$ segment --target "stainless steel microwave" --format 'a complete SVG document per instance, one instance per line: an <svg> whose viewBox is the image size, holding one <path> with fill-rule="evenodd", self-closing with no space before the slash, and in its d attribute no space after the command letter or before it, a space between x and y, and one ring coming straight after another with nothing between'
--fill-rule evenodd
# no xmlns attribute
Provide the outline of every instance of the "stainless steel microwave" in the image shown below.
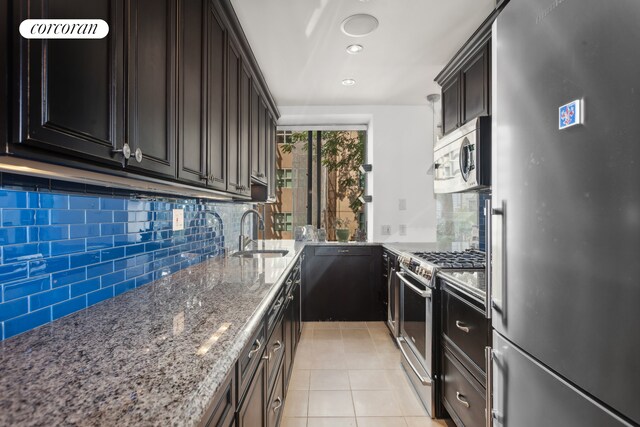
<svg viewBox="0 0 640 427"><path fill-rule="evenodd" d="M476 190L489 189L491 184L491 119L488 115L471 121L441 138L434 148L434 193L452 193Z"/></svg>

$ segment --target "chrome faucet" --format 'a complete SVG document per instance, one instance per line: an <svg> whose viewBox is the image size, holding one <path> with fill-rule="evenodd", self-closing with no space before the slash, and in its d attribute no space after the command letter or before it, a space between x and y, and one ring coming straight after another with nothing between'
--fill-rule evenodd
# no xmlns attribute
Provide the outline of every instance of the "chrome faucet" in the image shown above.
<svg viewBox="0 0 640 427"><path fill-rule="evenodd" d="M244 221L246 217L250 214L254 214L258 217L259 223L259 230L263 230L263 240L264 238L264 224L263 219L259 212L254 209L250 209L245 212L242 216L240 222L239 251L243 251L248 244L253 240L244 234Z"/></svg>

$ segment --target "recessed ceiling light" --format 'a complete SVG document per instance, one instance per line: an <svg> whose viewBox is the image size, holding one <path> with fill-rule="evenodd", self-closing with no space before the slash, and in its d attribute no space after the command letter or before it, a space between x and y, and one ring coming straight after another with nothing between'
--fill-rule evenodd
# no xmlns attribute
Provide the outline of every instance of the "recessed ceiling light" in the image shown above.
<svg viewBox="0 0 640 427"><path fill-rule="evenodd" d="M342 82L343 85L346 86L351 86L355 85L356 81L353 79L344 79Z"/></svg>
<svg viewBox="0 0 640 427"><path fill-rule="evenodd" d="M374 16L367 14L356 14L347 18L342 22L341 27L342 32L348 36L355 37L362 37L367 35L374 31L379 26L379 21Z"/></svg>
<svg viewBox="0 0 640 427"><path fill-rule="evenodd" d="M354 44L347 46L346 51L351 54L355 54L359 53L364 49L362 45L357 44Z"/></svg>

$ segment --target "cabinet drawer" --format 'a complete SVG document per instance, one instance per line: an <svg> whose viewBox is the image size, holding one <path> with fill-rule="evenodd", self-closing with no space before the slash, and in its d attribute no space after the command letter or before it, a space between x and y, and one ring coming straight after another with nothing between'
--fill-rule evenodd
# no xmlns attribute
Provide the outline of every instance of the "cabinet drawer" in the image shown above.
<svg viewBox="0 0 640 427"><path fill-rule="evenodd" d="M238 401L240 401L244 395L259 362L266 347L266 341L264 323L260 321L260 324L252 337L239 356L237 364L238 380Z"/></svg>
<svg viewBox="0 0 640 427"><path fill-rule="evenodd" d="M235 377L232 369L223 382L218 392L211 403L199 425L206 427L229 427L233 425L235 418L235 408L236 404L235 397Z"/></svg>
<svg viewBox="0 0 640 427"><path fill-rule="evenodd" d="M284 409L284 368L285 370L284 363L280 362L276 381L270 395L269 401L266 407L267 415L266 414L267 422L267 427L275 427L277 426L282 413Z"/></svg>
<svg viewBox="0 0 640 427"><path fill-rule="evenodd" d="M267 360L267 383L269 388L270 388L277 374L277 368L282 360L286 350L286 344L284 338L283 326L284 322L283 323L284 316L281 315L268 342L265 352L265 356Z"/></svg>
<svg viewBox="0 0 640 427"><path fill-rule="evenodd" d="M485 362L484 349L489 343L489 324L483 313L476 308L448 292L443 292L443 332L451 341L472 360L483 373L485 370Z"/></svg>
<svg viewBox="0 0 640 427"><path fill-rule="evenodd" d="M314 247L314 255L317 256L367 256L372 254L372 247L352 246L329 246L325 247Z"/></svg>
<svg viewBox="0 0 640 427"><path fill-rule="evenodd" d="M267 337L269 337L273 331L276 322L283 308L286 297L285 291L285 287L282 287L276 297L273 303L272 303L266 316Z"/></svg>
<svg viewBox="0 0 640 427"><path fill-rule="evenodd" d="M443 401L445 406L456 423L459 427L466 426L481 426L485 425L485 408L486 404L485 397L486 392L482 386L466 372L465 368L458 362L449 350L445 347L444 351L443 366Z"/></svg>

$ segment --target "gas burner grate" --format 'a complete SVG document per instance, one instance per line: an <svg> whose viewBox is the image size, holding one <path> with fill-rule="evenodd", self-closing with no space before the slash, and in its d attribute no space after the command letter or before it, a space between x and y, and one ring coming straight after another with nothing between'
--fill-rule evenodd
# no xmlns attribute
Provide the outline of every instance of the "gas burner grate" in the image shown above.
<svg viewBox="0 0 640 427"><path fill-rule="evenodd" d="M475 250L467 250L465 251L441 252L417 252L413 253L414 256L442 268L450 268L461 269L465 268L478 269L485 268L485 253Z"/></svg>

